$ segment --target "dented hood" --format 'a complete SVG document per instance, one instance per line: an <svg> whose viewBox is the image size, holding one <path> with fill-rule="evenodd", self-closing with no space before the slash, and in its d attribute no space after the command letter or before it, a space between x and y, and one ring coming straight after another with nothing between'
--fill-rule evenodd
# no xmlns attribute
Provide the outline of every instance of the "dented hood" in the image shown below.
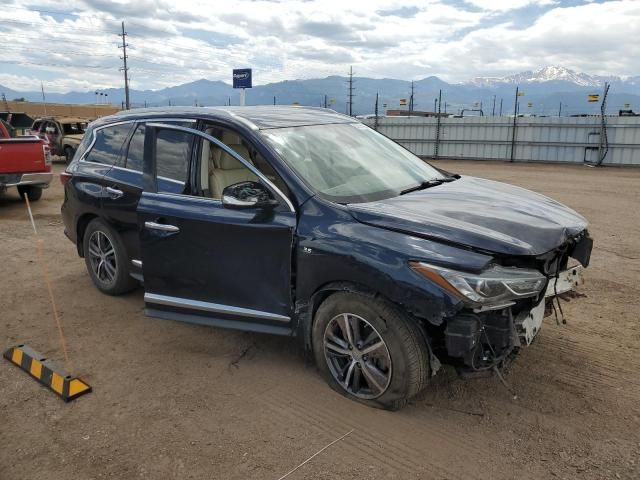
<svg viewBox="0 0 640 480"><path fill-rule="evenodd" d="M540 255L557 247L586 228L588 222L575 211L547 197L519 187L479 178L464 176L455 181L380 201L348 205L351 214L360 222L375 226L404 232L409 234L505 255Z"/></svg>

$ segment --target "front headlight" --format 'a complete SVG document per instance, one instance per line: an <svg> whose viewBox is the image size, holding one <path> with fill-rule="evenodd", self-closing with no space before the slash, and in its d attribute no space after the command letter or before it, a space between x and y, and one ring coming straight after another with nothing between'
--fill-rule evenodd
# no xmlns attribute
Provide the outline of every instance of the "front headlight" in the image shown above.
<svg viewBox="0 0 640 480"><path fill-rule="evenodd" d="M478 274L457 271L421 262L414 261L409 263L412 269L463 300L469 301L476 306L484 306L505 303L518 299L537 296L545 286L547 278L536 270L513 267L504 267L497 265L493 265Z"/></svg>

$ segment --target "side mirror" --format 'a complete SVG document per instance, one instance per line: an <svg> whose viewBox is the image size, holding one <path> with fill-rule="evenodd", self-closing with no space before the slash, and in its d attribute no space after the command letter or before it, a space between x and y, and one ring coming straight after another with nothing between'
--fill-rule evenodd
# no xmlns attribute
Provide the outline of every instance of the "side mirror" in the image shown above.
<svg viewBox="0 0 640 480"><path fill-rule="evenodd" d="M262 183L251 181L245 181L225 187L222 193L222 203L225 207L233 209L266 208L271 208L279 204L272 196L269 190Z"/></svg>

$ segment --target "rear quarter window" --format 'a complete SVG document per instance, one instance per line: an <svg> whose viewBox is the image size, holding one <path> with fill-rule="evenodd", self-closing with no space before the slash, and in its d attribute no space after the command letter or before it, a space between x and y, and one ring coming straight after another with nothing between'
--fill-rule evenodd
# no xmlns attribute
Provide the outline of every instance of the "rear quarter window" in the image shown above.
<svg viewBox="0 0 640 480"><path fill-rule="evenodd" d="M91 143L93 136L93 131L88 131L83 137L80 143L75 152L74 159L81 159L84 154Z"/></svg>
<svg viewBox="0 0 640 480"><path fill-rule="evenodd" d="M133 125L132 123L127 123L101 128L94 131L95 143L89 152L85 157L85 161L109 165L123 166L122 151L125 140L126 140Z"/></svg>

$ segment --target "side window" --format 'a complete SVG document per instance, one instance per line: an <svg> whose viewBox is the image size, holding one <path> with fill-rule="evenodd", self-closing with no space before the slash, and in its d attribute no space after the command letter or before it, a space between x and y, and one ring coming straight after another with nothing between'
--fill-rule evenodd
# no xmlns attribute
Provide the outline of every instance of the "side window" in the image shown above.
<svg viewBox="0 0 640 480"><path fill-rule="evenodd" d="M139 124L133 134L128 147L125 168L141 172L143 171L144 138L145 138L145 124Z"/></svg>
<svg viewBox="0 0 640 480"><path fill-rule="evenodd" d="M122 166L121 158L121 153L124 142L127 137L132 126L131 122L108 127L95 131L95 136L96 140L93 147L85 158L86 161L108 165L115 165Z"/></svg>
<svg viewBox="0 0 640 480"><path fill-rule="evenodd" d="M204 195L217 199L221 198L222 188L241 181L259 181L256 175L232 157L213 144L203 146L202 153L203 157L200 163L203 167L208 164L209 168L207 185L204 168L201 172L201 188ZM285 196L289 196L289 192L285 184L270 165L249 142L236 132L228 129L211 127L206 132L219 139L251 164L274 184Z"/></svg>
<svg viewBox="0 0 640 480"><path fill-rule="evenodd" d="M80 159L90 145L92 138L92 133L91 131L87 131L85 135L83 137L78 147L75 152L74 159Z"/></svg>
<svg viewBox="0 0 640 480"><path fill-rule="evenodd" d="M201 176L201 189L204 195L216 199L221 199L223 190L227 187L240 182L249 181L260 182L259 178L250 170L238 160L221 149L216 145L205 140L202 145ZM238 144L228 145L242 157L249 161L250 158L248 150L242 145Z"/></svg>
<svg viewBox="0 0 640 480"><path fill-rule="evenodd" d="M126 156L126 162L124 166L128 169L136 171L143 172L143 167L145 128L145 123L138 123L129 143ZM193 127L194 122L188 121L179 121L181 122L172 121L170 122L161 122L165 123L187 127Z"/></svg>
<svg viewBox="0 0 640 480"><path fill-rule="evenodd" d="M158 192L177 193L184 193L188 178L191 147L194 142L194 136L188 133L174 130L162 129L157 131L156 154L156 174L158 185Z"/></svg>

